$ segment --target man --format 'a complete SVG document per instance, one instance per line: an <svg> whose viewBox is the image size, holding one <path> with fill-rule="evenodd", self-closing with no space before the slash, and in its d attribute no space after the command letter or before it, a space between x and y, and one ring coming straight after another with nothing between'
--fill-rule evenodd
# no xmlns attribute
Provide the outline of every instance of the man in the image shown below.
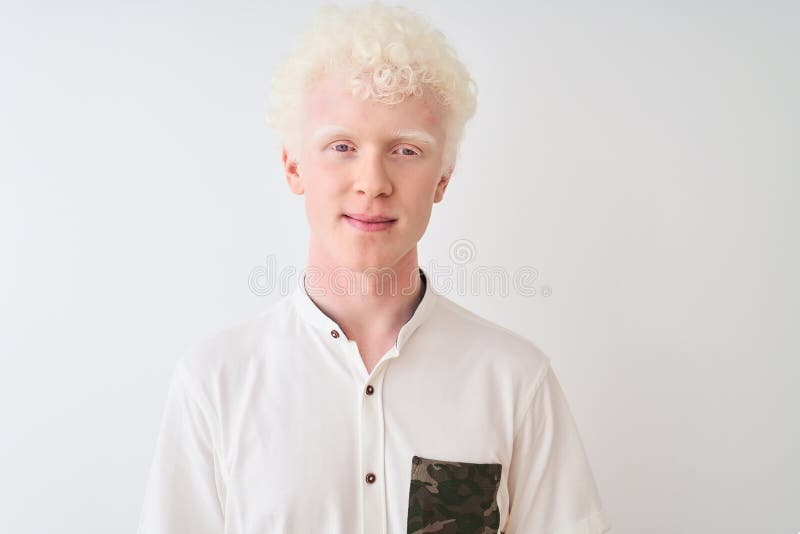
<svg viewBox="0 0 800 534"><path fill-rule="evenodd" d="M139 534L277 534L281 533L380 534L420 533L599 534L610 528L579 434L548 358L530 341L463 308L435 290L427 272L418 265L417 244L427 227L433 204L441 201L450 181L463 125L473 115L475 95L468 74L436 30L410 11L373 4L355 9L324 8L296 54L273 79L270 118L284 142L281 155L290 191L304 197L310 233L308 268L294 291L251 320L204 339L179 359L169 393L139 528Z"/></svg>

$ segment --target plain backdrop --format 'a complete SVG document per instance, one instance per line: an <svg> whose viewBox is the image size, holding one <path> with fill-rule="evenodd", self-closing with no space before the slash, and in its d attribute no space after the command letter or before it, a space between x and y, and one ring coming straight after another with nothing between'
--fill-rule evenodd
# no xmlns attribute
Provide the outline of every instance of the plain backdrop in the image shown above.
<svg viewBox="0 0 800 534"><path fill-rule="evenodd" d="M800 529L800 344L798 337L800 74L800 10L794 2L528 3L504 0L491 2L409 2L442 29L469 68L480 89L477 116L469 123L456 172L442 204L437 204L420 249L421 265L536 271L535 292L441 289L449 298L535 341L550 356L578 424L615 534L797 533ZM107 534L135 531L174 359L191 343L256 314L287 293L305 264L308 235L302 197L291 195L281 170L277 140L264 121L266 89L271 73L316 8L317 2L19 2L0 6L0 302L0 530L9 533ZM271 266L289 276L285 287L254 288L252 275Z"/></svg>

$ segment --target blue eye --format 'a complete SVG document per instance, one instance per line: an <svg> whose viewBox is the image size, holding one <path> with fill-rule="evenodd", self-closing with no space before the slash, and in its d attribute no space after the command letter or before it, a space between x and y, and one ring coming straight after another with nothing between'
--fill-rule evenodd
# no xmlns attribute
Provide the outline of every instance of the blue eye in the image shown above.
<svg viewBox="0 0 800 534"><path fill-rule="evenodd" d="M338 152L345 152L349 151L349 145L348 145L344 143L336 143L338 144L334 145L334 150ZM338 150L338 147L345 147L345 149L343 150Z"/></svg>
<svg viewBox="0 0 800 534"><path fill-rule="evenodd" d="M408 151L411 153L405 153L402 155L407 155L409 156L414 155L418 155L418 153L414 150L407 147L402 147L401 150Z"/></svg>

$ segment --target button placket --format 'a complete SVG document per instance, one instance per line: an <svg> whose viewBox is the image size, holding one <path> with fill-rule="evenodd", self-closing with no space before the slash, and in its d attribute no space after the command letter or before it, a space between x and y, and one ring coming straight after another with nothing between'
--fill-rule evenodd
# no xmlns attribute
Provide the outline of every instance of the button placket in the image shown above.
<svg viewBox="0 0 800 534"><path fill-rule="evenodd" d="M360 411L361 466L363 491L363 533L386 534L386 496L384 427L382 395L377 394L385 374L385 365L380 368L376 368L369 381L362 389Z"/></svg>

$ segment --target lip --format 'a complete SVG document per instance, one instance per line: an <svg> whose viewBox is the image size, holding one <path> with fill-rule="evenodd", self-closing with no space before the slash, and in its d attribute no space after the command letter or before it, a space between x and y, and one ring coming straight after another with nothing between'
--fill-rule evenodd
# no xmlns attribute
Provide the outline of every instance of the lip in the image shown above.
<svg viewBox="0 0 800 534"><path fill-rule="evenodd" d="M376 215L372 215L356 213L345 213L345 216L354 219L364 222L372 223L377 222L390 222L396 220L394 218L380 214Z"/></svg>
<svg viewBox="0 0 800 534"><path fill-rule="evenodd" d="M361 220L350 215L344 214L343 216L350 225L360 230L370 232L382 231L391 227L397 220L386 220L385 218L377 217L377 221L372 222Z"/></svg>

